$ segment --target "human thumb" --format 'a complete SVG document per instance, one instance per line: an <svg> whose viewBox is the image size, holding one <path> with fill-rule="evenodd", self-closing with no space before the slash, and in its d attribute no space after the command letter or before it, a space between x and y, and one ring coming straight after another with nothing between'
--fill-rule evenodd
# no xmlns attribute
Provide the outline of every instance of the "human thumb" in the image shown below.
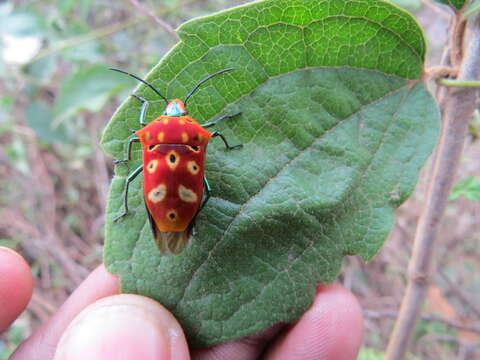
<svg viewBox="0 0 480 360"><path fill-rule="evenodd" d="M60 339L55 355L53 360L75 360L79 359L100 360L110 359L139 360L182 360L190 358L184 334L179 324L170 312L161 305L153 300L139 295L123 294L104 298L92 304L86 308L74 319Z"/></svg>

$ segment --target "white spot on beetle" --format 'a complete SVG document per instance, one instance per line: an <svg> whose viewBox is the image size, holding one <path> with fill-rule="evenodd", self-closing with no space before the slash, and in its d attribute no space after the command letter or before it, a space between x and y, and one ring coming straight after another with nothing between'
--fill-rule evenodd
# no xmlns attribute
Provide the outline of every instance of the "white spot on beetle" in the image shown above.
<svg viewBox="0 0 480 360"><path fill-rule="evenodd" d="M148 198L151 202L156 203L160 202L166 197L167 191L166 186L165 184L161 184L151 190L148 194Z"/></svg>
<svg viewBox="0 0 480 360"><path fill-rule="evenodd" d="M186 202L193 203L197 202L198 197L196 193L190 189L189 189L182 185L179 185L178 190L178 192L180 199Z"/></svg>
<svg viewBox="0 0 480 360"><path fill-rule="evenodd" d="M153 174L155 172L158 165L158 160L156 159L154 159L150 161L147 166L147 171L151 174Z"/></svg>

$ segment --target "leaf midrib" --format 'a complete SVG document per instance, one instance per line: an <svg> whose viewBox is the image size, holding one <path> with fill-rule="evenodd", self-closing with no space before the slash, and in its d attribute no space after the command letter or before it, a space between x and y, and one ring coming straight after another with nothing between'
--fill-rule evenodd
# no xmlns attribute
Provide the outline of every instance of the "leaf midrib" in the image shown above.
<svg viewBox="0 0 480 360"><path fill-rule="evenodd" d="M303 150L299 150L297 154L282 167L278 171L275 175L268 179L259 189L256 193L249 197L245 203L241 204L236 204L240 207L237 213L232 218L219 240L215 242L213 247L209 250L207 255L203 261L193 273L179 300L173 309L175 309L184 302L185 296L199 271L206 264L217 247L225 238L228 234L232 225L240 215L245 207L261 193L271 182L279 177L283 171L289 167L293 162L310 149L327 134L329 133L339 126L360 113L367 107L372 106L380 102L387 97L395 94L412 86L408 83L392 91L388 92L384 95L376 100L362 106L356 111L344 119L339 122L316 138L308 145ZM384 137L390 127L394 117L392 115L392 121L382 135L382 139L370 158L364 169L358 177L358 181L356 186L348 194L352 194L354 191L361 183L360 179L363 177L370 167L378 151L382 147ZM309 247L308 245L290 264L290 268L298 260ZM269 282L272 283L281 272L278 272L276 276ZM399 102L398 107L402 104L403 100ZM225 200L219 197L214 197L218 199ZM261 293L254 298L258 298L261 294ZM237 308L236 312L240 310Z"/></svg>

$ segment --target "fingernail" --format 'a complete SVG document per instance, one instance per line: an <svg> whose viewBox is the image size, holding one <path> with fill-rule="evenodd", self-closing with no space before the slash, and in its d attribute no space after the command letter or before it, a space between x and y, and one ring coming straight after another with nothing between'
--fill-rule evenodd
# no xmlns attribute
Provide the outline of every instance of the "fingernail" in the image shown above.
<svg viewBox="0 0 480 360"><path fill-rule="evenodd" d="M108 297L100 300L86 308L75 318L61 338L58 345L54 360L75 360L79 359L102 360L106 359L165 360L176 359L173 353L178 345L178 338L184 339L179 325L170 313L159 304L148 298L136 295L123 294ZM185 342L182 346L187 347Z"/></svg>

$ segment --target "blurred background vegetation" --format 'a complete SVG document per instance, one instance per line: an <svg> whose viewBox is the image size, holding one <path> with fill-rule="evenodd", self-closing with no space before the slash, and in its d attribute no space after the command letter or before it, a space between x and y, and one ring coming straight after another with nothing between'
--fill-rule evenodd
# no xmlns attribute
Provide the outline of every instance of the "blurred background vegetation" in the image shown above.
<svg viewBox="0 0 480 360"><path fill-rule="evenodd" d="M117 67L143 76L178 41L170 29L189 19L246 2L235 0L120 0L19 0L0 2L0 244L20 251L31 265L36 281L34 295L28 309L6 334L0 335L0 359L5 359L19 343L52 314L84 277L102 261L104 209L112 168L112 159L106 158L98 144L102 130L120 102L125 99L136 85L132 79L108 71L107 67ZM454 189L438 244L435 282L430 289L424 317L418 327L411 359L445 359L479 357L480 327L480 260L480 162L480 119L472 119L470 135L457 184ZM373 261L366 265L354 257L347 258L339 280L358 296L365 310L366 339L361 359L381 359L406 284L406 270L417 220L422 204L424 182L423 177L414 196L398 210L397 222L385 246ZM425 29L429 44L429 65L437 65L445 43L450 15L446 7L435 6L428 0L397 0L393 2L412 12Z"/></svg>

